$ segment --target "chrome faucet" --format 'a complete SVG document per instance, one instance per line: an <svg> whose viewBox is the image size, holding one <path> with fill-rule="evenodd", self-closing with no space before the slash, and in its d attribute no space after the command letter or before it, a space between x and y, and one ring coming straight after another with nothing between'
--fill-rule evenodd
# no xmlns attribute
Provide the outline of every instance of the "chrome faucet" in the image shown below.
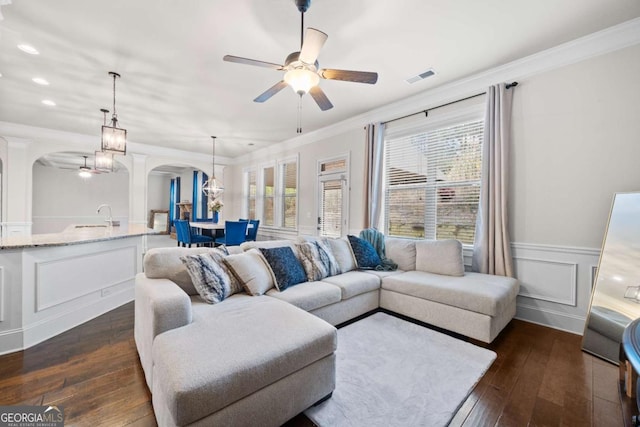
<svg viewBox="0 0 640 427"><path fill-rule="evenodd" d="M110 205L106 204L101 204L103 205L98 206L97 211L98 215L100 213L101 209L105 207L108 208L109 212L109 216L108 217L105 221L109 223L109 226L113 226L112 210Z"/></svg>

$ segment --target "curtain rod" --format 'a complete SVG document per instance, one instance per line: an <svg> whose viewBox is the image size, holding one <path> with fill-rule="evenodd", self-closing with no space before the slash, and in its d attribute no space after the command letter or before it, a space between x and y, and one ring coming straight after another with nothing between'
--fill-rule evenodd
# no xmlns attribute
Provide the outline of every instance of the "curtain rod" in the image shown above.
<svg viewBox="0 0 640 427"><path fill-rule="evenodd" d="M400 117L389 120L381 123L386 124L419 114L423 114L428 115L429 111L444 107L460 102L475 98L486 94L486 92L482 92L477 94L453 101L440 105L423 110ZM509 89L518 85L518 81L514 81L514 82L506 84L506 89Z"/></svg>

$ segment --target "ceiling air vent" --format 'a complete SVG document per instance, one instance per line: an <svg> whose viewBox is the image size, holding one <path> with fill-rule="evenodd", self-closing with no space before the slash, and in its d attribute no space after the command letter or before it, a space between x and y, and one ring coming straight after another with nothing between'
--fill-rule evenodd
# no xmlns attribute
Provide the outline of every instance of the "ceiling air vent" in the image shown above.
<svg viewBox="0 0 640 427"><path fill-rule="evenodd" d="M407 79L406 80L407 83L412 84L419 81L427 78L432 76L436 74L435 72L436 71L431 68L415 76L411 77Z"/></svg>

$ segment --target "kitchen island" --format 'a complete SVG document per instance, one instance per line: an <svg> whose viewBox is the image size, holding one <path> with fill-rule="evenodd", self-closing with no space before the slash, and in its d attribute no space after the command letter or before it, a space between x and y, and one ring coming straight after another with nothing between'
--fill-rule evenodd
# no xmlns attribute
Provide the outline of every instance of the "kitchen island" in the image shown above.
<svg viewBox="0 0 640 427"><path fill-rule="evenodd" d="M142 271L142 245L144 236L158 233L144 225L131 224L126 227L109 226L102 224L80 224L70 226L60 233L5 237L0 239L0 354L21 350L27 348L87 321L132 300L135 274Z"/></svg>

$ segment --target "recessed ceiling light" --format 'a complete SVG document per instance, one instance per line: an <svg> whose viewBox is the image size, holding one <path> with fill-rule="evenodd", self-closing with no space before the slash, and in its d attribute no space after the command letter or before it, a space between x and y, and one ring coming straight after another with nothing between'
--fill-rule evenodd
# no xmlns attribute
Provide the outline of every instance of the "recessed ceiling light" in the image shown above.
<svg viewBox="0 0 640 427"><path fill-rule="evenodd" d="M38 55L39 53L39 51L34 47L30 45L26 44L19 44L17 47L24 52L33 55Z"/></svg>
<svg viewBox="0 0 640 427"><path fill-rule="evenodd" d="M46 86L50 84L46 79L38 77L35 77L31 80L34 82L40 85Z"/></svg>
<svg viewBox="0 0 640 427"><path fill-rule="evenodd" d="M42 100L42 104L49 106L56 106L56 104L55 102L51 100L45 99L46 100Z"/></svg>

